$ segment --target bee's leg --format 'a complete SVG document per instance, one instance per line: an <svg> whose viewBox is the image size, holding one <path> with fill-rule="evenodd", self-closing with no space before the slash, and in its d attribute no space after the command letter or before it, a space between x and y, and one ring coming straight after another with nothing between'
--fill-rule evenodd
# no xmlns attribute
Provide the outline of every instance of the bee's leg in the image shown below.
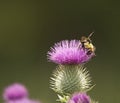
<svg viewBox="0 0 120 103"><path fill-rule="evenodd" d="M86 49L85 48L84 42L81 42L82 46L82 48Z"/></svg>
<svg viewBox="0 0 120 103"><path fill-rule="evenodd" d="M83 43L80 41L80 43L78 44L78 48L81 48L81 46L83 47ZM82 44L82 45L81 45Z"/></svg>
<svg viewBox="0 0 120 103"><path fill-rule="evenodd" d="M87 55L91 55L92 51L90 50L88 50L87 53Z"/></svg>

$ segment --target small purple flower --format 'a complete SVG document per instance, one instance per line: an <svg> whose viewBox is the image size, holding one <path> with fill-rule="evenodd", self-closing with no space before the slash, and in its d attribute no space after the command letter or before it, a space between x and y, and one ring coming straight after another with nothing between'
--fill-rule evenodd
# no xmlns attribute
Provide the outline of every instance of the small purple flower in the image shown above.
<svg viewBox="0 0 120 103"><path fill-rule="evenodd" d="M9 86L6 88L5 89L3 95L3 97L5 101L4 103L39 103L41 102L29 99L28 94L28 92L26 88L22 85L18 83L14 83L16 84L13 84Z"/></svg>
<svg viewBox="0 0 120 103"><path fill-rule="evenodd" d="M77 93L73 94L73 95L68 102L69 103L90 103L90 97L85 93Z"/></svg>
<svg viewBox="0 0 120 103"><path fill-rule="evenodd" d="M6 103L41 103L38 101L31 100L27 98L23 98L25 99L15 100L13 102L13 100L5 102Z"/></svg>
<svg viewBox="0 0 120 103"><path fill-rule="evenodd" d="M70 40L72 41L66 40L62 40L64 41L61 41L55 44L54 47L53 46L49 52L48 50L48 58L49 60L58 64L81 64L86 62L90 60L94 55L94 53L89 54L88 56L87 52L88 54L88 50L82 47L82 45L80 41L81 40Z"/></svg>
<svg viewBox="0 0 120 103"><path fill-rule="evenodd" d="M22 85L17 83L13 84L9 86L4 90L4 95L3 93L4 100L13 100L20 99L28 97L28 93L26 88Z"/></svg>

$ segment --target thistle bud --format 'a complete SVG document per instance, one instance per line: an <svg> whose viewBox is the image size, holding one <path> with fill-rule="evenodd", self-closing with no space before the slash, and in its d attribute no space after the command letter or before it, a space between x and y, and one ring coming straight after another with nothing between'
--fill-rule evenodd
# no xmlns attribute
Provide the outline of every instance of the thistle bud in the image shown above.
<svg viewBox="0 0 120 103"><path fill-rule="evenodd" d="M51 87L55 92L65 94L73 94L75 92L84 92L88 90L89 88L90 90L91 84L91 79L89 75L89 73L83 66L79 65L59 65L53 73L53 76L52 76L50 81Z"/></svg>

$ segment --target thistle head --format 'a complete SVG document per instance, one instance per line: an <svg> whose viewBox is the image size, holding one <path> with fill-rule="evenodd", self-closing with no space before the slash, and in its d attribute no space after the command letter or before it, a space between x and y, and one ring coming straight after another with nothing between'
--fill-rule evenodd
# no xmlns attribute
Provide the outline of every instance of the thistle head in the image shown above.
<svg viewBox="0 0 120 103"><path fill-rule="evenodd" d="M66 40L62 40L64 41L61 41L57 43L52 47L51 48L50 52L49 50L48 53L48 59L53 62L59 64L68 64L66 65L71 64L82 64L89 61L94 55L94 53L90 53L92 54L88 55L88 49L84 49L82 46L82 42L81 44L80 40L70 40L72 41Z"/></svg>
<svg viewBox="0 0 120 103"><path fill-rule="evenodd" d="M50 84L51 87L55 92L63 94L73 94L75 92L83 92L88 91L91 87L91 79L87 70L83 66L79 65L59 65L53 73L53 76L51 77Z"/></svg>
<svg viewBox="0 0 120 103"><path fill-rule="evenodd" d="M13 100L20 99L28 97L28 92L26 88L22 85L17 83L13 84L5 88L3 95L4 100Z"/></svg>
<svg viewBox="0 0 120 103"><path fill-rule="evenodd" d="M17 83L13 84L5 88L3 95L3 97L5 101L5 103L41 103L38 101L29 99L28 96L28 92L26 88L26 87L21 84Z"/></svg>
<svg viewBox="0 0 120 103"><path fill-rule="evenodd" d="M38 101L31 100L27 98L23 98L25 99L13 100L15 101L11 100L4 103L41 103Z"/></svg>
<svg viewBox="0 0 120 103"><path fill-rule="evenodd" d="M89 101L91 101L90 97L85 93L75 93L75 95L74 93L68 102L69 103L92 103Z"/></svg>

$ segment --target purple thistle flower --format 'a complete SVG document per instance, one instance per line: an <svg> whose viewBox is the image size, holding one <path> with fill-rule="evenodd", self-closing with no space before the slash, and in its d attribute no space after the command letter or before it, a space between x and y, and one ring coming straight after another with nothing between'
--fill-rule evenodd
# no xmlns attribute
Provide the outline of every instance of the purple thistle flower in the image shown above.
<svg viewBox="0 0 120 103"><path fill-rule="evenodd" d="M61 41L57 43L52 47L50 51L48 51L48 58L49 60L58 64L82 64L90 60L95 54L93 53L89 54L88 56L87 52L88 54L88 50L82 47L82 45L80 41L78 40L70 40L72 41L66 40L62 40L64 41Z"/></svg>
<svg viewBox="0 0 120 103"><path fill-rule="evenodd" d="M38 101L32 100L28 98L28 92L26 88L22 85L18 83L14 83L16 84L13 84L9 86L6 88L5 89L3 95L3 97L5 101L5 103L41 103Z"/></svg>
<svg viewBox="0 0 120 103"><path fill-rule="evenodd" d="M3 93L4 100L15 100L24 98L28 97L28 93L26 88L22 85L17 83L13 84L9 86L4 90L4 95Z"/></svg>
<svg viewBox="0 0 120 103"><path fill-rule="evenodd" d="M41 103L38 101L31 100L27 98L23 98L25 99L15 100L13 102L13 100L5 102L6 103Z"/></svg>
<svg viewBox="0 0 120 103"><path fill-rule="evenodd" d="M72 98L67 102L69 103L90 103L90 101L91 101L89 96L85 93L76 93L74 94L73 94Z"/></svg>

